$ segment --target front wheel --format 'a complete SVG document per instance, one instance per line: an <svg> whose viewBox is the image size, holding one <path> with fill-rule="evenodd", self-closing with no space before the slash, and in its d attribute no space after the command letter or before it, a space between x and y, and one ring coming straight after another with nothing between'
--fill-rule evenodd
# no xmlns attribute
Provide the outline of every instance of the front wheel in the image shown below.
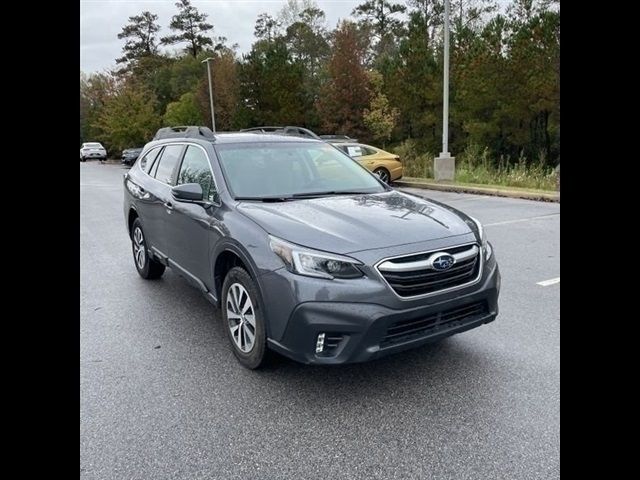
<svg viewBox="0 0 640 480"><path fill-rule="evenodd" d="M161 277L165 270L165 266L154 259L150 256L147 247L145 237L140 220L136 218L132 227L132 245L134 261L137 270L140 276L145 279L156 279Z"/></svg>
<svg viewBox="0 0 640 480"><path fill-rule="evenodd" d="M266 344L266 335L259 291L249 274L242 267L234 267L227 274L224 281L222 291L222 316L226 331L236 357L243 366L250 369L257 369L265 362L267 353Z"/></svg>

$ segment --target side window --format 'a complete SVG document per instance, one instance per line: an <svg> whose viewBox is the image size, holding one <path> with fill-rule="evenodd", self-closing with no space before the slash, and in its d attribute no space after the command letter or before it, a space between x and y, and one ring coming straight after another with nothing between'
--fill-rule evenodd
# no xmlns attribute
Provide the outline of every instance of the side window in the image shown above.
<svg viewBox="0 0 640 480"><path fill-rule="evenodd" d="M173 173L183 150L183 145L169 145L164 148L161 157L155 162L159 165L154 168L154 172L152 176L158 180L169 185L174 185L173 180Z"/></svg>
<svg viewBox="0 0 640 480"><path fill-rule="evenodd" d="M212 202L217 202L217 198L214 184L208 160L205 153L199 147L188 146L179 172L176 185L191 183L197 183L201 185L203 192L203 198Z"/></svg>
<svg viewBox="0 0 640 480"><path fill-rule="evenodd" d="M359 157L363 155L363 154L362 150L360 146L349 146L348 145L347 150L348 155L355 158L355 157Z"/></svg>
<svg viewBox="0 0 640 480"><path fill-rule="evenodd" d="M363 155L365 156L372 155L376 154L376 151L372 148L362 146L364 147L361 147L363 151Z"/></svg>
<svg viewBox="0 0 640 480"><path fill-rule="evenodd" d="M158 155L161 150L161 147L157 147L148 152L146 155L138 160L139 167L144 171L148 173L152 166L154 161Z"/></svg>

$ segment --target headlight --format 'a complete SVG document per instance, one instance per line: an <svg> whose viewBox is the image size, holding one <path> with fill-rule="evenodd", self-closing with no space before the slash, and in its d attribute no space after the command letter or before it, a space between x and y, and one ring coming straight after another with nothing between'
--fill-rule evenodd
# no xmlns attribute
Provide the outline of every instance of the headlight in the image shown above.
<svg viewBox="0 0 640 480"><path fill-rule="evenodd" d="M476 225L478 230L478 234L480 238L482 250L484 254L485 260L487 260L491 257L492 253L492 248L487 240L485 232L483 227L480 221L472 217L470 217Z"/></svg>
<svg viewBox="0 0 640 480"><path fill-rule="evenodd" d="M280 257L289 271L297 274L315 277L331 279L335 278L346 279L362 277L363 272L356 267L362 264L354 259L347 257L313 250L290 243L273 236L269 236L270 240L270 247L274 253Z"/></svg>

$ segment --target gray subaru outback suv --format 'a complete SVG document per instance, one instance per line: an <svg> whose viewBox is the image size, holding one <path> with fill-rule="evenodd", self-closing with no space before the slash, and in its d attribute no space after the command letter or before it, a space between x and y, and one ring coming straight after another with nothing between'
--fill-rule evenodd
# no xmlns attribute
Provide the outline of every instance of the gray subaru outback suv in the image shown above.
<svg viewBox="0 0 640 480"><path fill-rule="evenodd" d="M244 367L259 368L270 349L303 363L334 364L365 361L428 343L493 321L497 317L500 276L493 249L478 221L451 207L392 189L338 149L322 141L285 136L244 133L213 133L203 126L160 130L152 142L147 144L132 169L124 177L124 211L136 269L144 279L158 279L168 266L192 284L219 308L233 352Z"/></svg>

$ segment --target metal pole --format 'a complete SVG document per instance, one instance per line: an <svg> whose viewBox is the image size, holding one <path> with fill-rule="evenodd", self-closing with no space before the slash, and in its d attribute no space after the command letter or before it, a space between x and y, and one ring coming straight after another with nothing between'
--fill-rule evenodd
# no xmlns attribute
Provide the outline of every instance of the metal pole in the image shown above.
<svg viewBox="0 0 640 480"><path fill-rule="evenodd" d="M214 59L212 58L208 58L203 61L203 63L206 62L207 64L209 87L210 102L212 121L212 130L215 134L216 130L215 125L214 108L214 105L212 87L212 80L211 76L210 61Z"/></svg>
<svg viewBox="0 0 640 480"><path fill-rule="evenodd" d="M448 144L448 130L449 108L449 36L450 38L449 29L450 3L449 0L445 0L444 34L444 75L443 98L443 129L442 150L441 157L449 157Z"/></svg>

